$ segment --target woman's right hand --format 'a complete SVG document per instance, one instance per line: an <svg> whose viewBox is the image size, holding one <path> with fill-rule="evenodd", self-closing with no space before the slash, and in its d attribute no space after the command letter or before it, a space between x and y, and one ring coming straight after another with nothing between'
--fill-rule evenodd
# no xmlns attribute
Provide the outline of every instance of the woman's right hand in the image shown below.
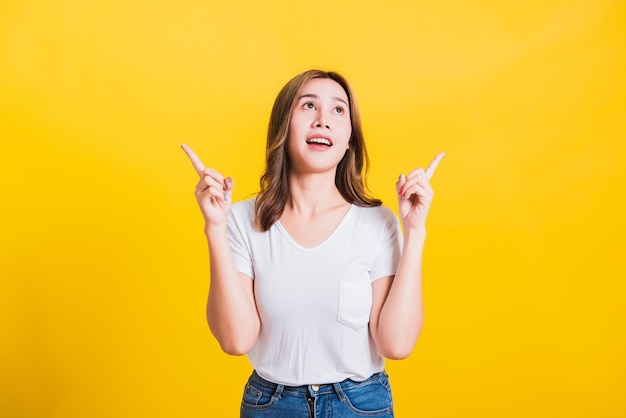
<svg viewBox="0 0 626 418"><path fill-rule="evenodd" d="M200 178L196 186L195 195L207 226L214 226L225 225L230 208L232 204L232 193L234 186L233 180L229 177L225 180L219 172L205 166L200 159L188 145L182 145L182 148L189 158Z"/></svg>

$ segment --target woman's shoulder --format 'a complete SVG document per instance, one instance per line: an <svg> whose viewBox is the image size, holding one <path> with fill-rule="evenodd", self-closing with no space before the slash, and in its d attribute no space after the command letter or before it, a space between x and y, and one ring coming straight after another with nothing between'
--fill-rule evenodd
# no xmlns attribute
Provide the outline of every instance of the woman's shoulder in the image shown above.
<svg viewBox="0 0 626 418"><path fill-rule="evenodd" d="M253 219L255 211L255 202L256 198L249 198L233 203L231 207L231 214L236 218L248 218Z"/></svg>
<svg viewBox="0 0 626 418"><path fill-rule="evenodd" d="M358 206L354 205L353 209L354 209L358 216L363 219L366 219L377 222L396 222L397 218L395 214L392 210L385 206L381 205L380 206L368 207Z"/></svg>

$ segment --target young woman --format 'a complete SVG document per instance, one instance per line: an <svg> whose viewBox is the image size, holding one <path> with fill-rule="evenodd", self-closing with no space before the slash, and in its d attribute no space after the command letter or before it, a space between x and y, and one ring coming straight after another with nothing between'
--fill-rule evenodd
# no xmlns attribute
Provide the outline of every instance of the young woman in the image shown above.
<svg viewBox="0 0 626 418"><path fill-rule="evenodd" d="M209 248L211 282L206 313L210 328L225 352L234 355L247 354L254 370L245 387L241 407L241 417L392 417L393 411L391 392L383 358L400 359L409 356L422 328L421 262L426 233L425 224L433 193L429 181L444 153L437 156L425 171L420 168L399 177L396 187L404 236L393 212L367 194L362 173L367 172L368 159L356 101L346 80L336 73L313 70L294 76L279 93L273 106L267 137L266 168L260 182L261 190L256 198L232 204L233 180L205 166L189 147L182 145L200 177L195 194L205 220L205 231Z"/></svg>

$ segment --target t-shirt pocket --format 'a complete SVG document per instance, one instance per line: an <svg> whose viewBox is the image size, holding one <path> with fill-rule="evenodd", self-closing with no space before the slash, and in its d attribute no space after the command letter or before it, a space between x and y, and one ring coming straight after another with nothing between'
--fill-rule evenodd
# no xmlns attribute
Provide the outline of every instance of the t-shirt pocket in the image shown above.
<svg viewBox="0 0 626 418"><path fill-rule="evenodd" d="M339 281L339 300L338 321L343 324L357 330L368 324L371 310L372 300L372 292L371 283L367 281L356 282L352 281Z"/></svg>

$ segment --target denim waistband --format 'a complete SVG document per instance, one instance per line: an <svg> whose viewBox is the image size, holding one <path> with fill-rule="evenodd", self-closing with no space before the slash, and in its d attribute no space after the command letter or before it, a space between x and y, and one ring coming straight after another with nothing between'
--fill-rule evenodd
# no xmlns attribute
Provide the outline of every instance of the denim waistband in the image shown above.
<svg viewBox="0 0 626 418"><path fill-rule="evenodd" d="M250 377L249 382L254 384L255 383L265 386L267 388L274 390L280 389L279 392L287 392L299 394L308 394L312 393L319 394L337 392L337 389L346 390L364 385L388 376L385 370L375 373L364 381L356 381L349 379L335 383L309 385L291 386L278 384L267 380L258 375L255 369Z"/></svg>

